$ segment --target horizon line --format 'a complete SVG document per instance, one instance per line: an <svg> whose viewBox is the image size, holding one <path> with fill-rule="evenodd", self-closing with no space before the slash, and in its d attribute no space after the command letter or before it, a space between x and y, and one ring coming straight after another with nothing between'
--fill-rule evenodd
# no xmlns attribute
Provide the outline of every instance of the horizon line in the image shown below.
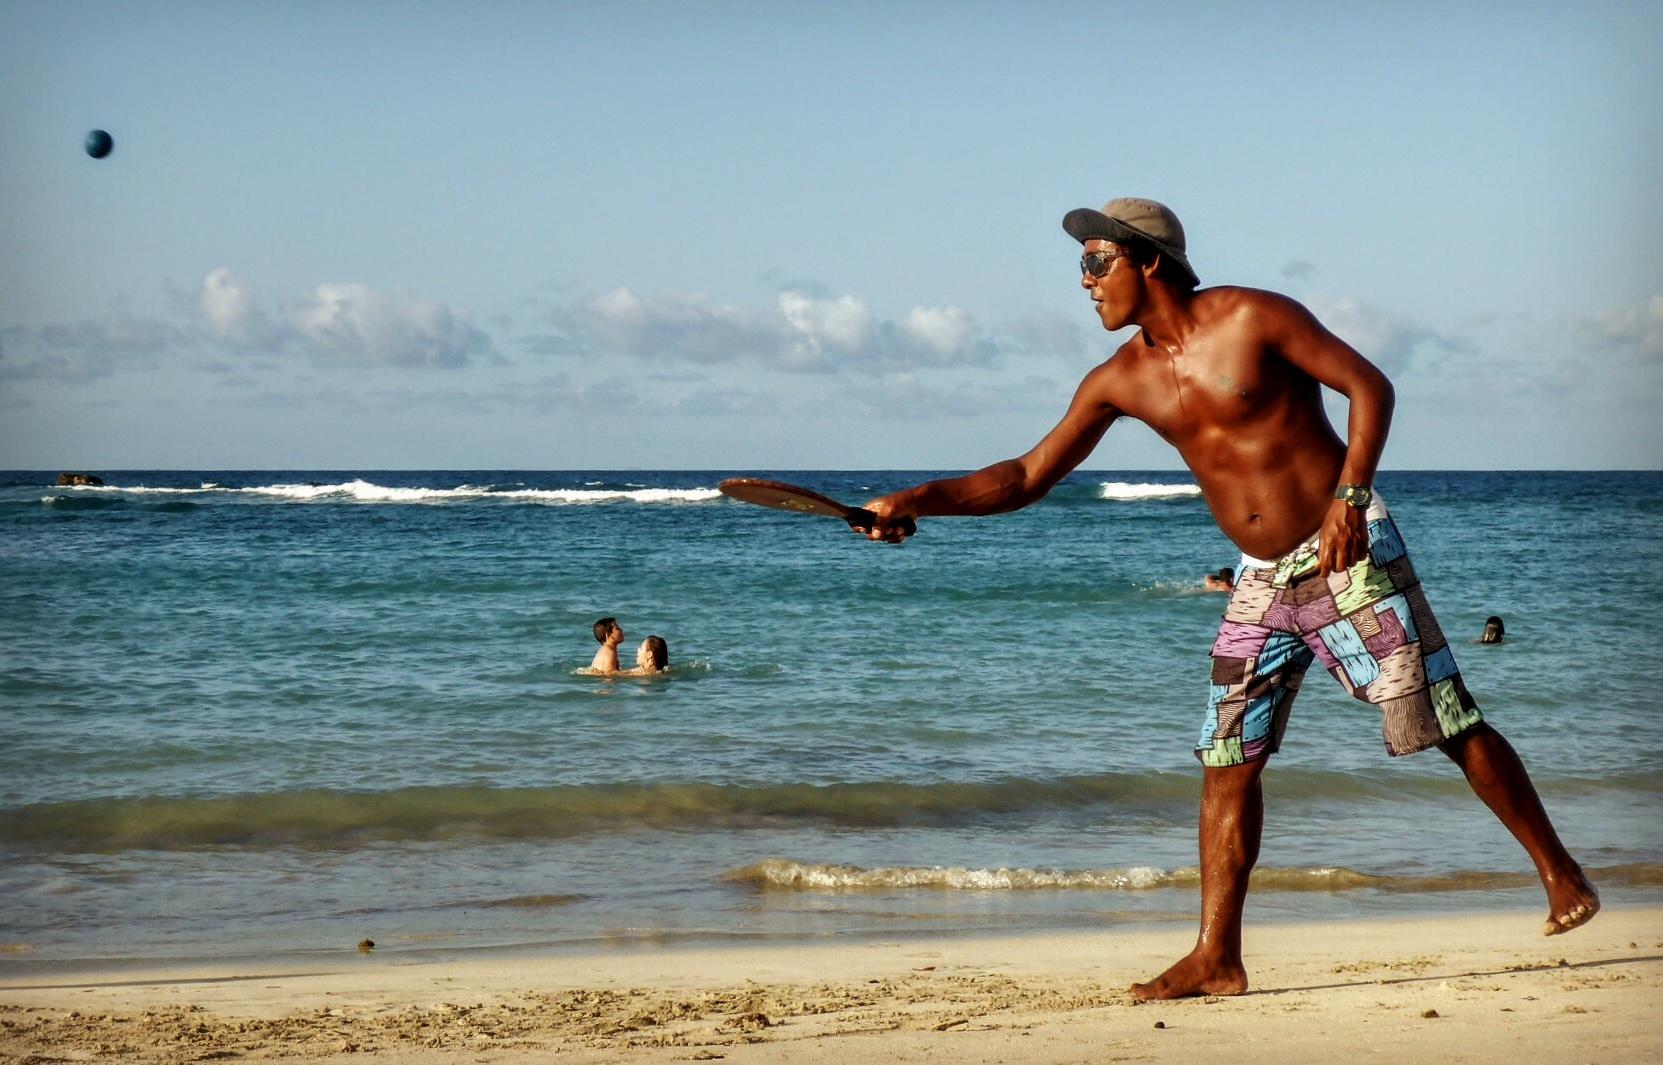
<svg viewBox="0 0 1663 1065"><path fill-rule="evenodd" d="M709 466L687 467L655 466L582 466L554 467L474 466L382 466L362 465L338 467L293 465L204 467L175 466L77 466L0 468L0 474L33 474L53 472L108 473L152 472L157 473L214 473L218 472L411 473L472 472L528 473L595 472L725 473L746 470L759 473L797 472L808 473L855 473L972 472L985 467L875 466ZM1424 466L1378 469L1379 474L1410 473L1660 473L1663 467L1544 467L1452 468ZM1070 473L1191 473L1187 467L1078 467Z"/></svg>

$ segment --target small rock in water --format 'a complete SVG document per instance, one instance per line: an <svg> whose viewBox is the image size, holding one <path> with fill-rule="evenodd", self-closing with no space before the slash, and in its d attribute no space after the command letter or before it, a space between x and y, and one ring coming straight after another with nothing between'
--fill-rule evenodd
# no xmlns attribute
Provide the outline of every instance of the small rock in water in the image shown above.
<svg viewBox="0 0 1663 1065"><path fill-rule="evenodd" d="M374 950L376 944L372 939L364 938L357 943L357 950L362 953L368 953Z"/></svg>

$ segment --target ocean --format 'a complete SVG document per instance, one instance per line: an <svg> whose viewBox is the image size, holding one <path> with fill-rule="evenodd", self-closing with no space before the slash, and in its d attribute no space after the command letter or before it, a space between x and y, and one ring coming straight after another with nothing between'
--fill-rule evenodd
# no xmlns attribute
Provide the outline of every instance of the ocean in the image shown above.
<svg viewBox="0 0 1663 1065"><path fill-rule="evenodd" d="M830 519L759 510L718 496L717 481L744 472L795 481L853 503L936 474L929 471L360 471L108 471L106 488L56 488L54 472L0 472L0 968L348 951L362 938L409 953L1050 929L1193 921L1199 766L1191 753L1209 692L1209 648L1225 598L1200 590L1201 575L1237 561L1185 472L1079 471L1029 510L993 519L932 519L904 546L870 545ZM1565 841L1612 904L1663 899L1662 776L1651 617L1663 571L1663 473L1399 473L1378 478L1467 681L1488 719L1519 748ZM1285 745L1266 773L1267 833L1248 921L1546 906L1527 859L1438 752L1388 759L1376 713L1315 668L1296 702ZM586 677L594 620L610 614L626 628L625 660L648 633L667 639L673 670L654 678ZM1490 614L1506 619L1503 645L1475 643Z"/></svg>

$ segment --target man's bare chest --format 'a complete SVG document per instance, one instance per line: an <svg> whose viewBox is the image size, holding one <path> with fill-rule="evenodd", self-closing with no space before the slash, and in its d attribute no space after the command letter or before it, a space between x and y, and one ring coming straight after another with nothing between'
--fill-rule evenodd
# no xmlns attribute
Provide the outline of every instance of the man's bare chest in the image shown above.
<svg viewBox="0 0 1663 1065"><path fill-rule="evenodd" d="M1287 402L1299 388L1302 374L1272 353L1221 347L1194 349L1175 354L1154 347L1140 352L1129 376L1127 400L1120 408L1175 444L1198 434L1247 426Z"/></svg>

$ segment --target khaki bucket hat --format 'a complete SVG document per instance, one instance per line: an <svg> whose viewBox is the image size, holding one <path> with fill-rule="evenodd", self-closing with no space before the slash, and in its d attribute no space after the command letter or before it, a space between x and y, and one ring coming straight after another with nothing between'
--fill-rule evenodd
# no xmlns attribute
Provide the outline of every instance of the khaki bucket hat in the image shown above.
<svg viewBox="0 0 1663 1065"><path fill-rule="evenodd" d="M1066 213L1062 223L1065 232L1082 243L1093 238L1125 244L1141 242L1154 248L1173 261L1198 285L1199 279L1187 259L1184 229L1176 214L1164 204L1146 198L1127 197L1110 200L1101 210L1079 208Z"/></svg>

